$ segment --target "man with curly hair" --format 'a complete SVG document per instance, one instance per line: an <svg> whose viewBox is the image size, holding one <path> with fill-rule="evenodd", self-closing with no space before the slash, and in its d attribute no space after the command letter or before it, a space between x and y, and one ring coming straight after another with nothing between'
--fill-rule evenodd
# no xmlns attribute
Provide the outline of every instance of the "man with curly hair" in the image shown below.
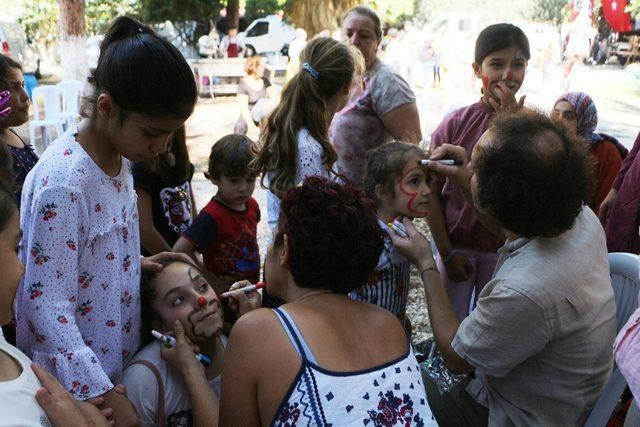
<svg viewBox="0 0 640 427"><path fill-rule="evenodd" d="M447 166L431 162L428 167L434 172L447 176L461 188L485 225L506 238L492 279L481 292L475 309L462 323L458 320L440 278L427 240L419 234L410 222L405 222L409 238L394 235L393 239L400 252L419 267L427 294L429 315L436 342L446 365L452 372L471 374L472 379L460 395L440 395L430 383L426 384L431 408L440 425L538 425L583 425L609 376L613 361L611 348L615 334L615 304L610 280L605 237L597 217L584 203L590 199L592 175L588 154L582 144L541 114L526 110L498 116L475 147L469 163L464 148L446 144L434 151L431 159L449 158L462 161L462 166Z"/></svg>

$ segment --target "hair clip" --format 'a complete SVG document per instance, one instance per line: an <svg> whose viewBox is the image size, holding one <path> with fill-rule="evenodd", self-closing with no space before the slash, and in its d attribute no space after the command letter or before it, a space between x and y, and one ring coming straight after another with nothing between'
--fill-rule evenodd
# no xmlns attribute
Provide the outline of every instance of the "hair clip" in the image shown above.
<svg viewBox="0 0 640 427"><path fill-rule="evenodd" d="M308 63L303 63L302 65L303 69L309 73L315 81L316 80L317 80L320 75L320 73L312 66Z"/></svg>

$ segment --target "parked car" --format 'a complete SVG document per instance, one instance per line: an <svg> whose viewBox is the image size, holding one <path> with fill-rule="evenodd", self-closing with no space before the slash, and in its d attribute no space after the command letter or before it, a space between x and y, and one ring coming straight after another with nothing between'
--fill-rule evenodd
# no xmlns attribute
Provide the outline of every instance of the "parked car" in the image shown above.
<svg viewBox="0 0 640 427"><path fill-rule="evenodd" d="M266 17L257 19L250 24L245 31L238 34L238 37L245 47L247 56L267 54L272 53L285 52L289 44L295 37L295 33L292 27L282 22L281 18L275 15L271 15Z"/></svg>
<svg viewBox="0 0 640 427"><path fill-rule="evenodd" d="M0 53L11 57L19 62L22 66L25 73L39 74L39 62L34 48L30 45L25 32L21 25L17 23L5 22L0 22Z"/></svg>

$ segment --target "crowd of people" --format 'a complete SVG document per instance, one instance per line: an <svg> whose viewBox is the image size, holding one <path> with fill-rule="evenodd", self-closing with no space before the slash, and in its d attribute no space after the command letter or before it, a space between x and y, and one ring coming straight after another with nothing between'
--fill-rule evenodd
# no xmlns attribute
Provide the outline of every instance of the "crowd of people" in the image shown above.
<svg viewBox="0 0 640 427"><path fill-rule="evenodd" d="M244 128L212 144L206 175L216 190L204 209L196 210L184 123L196 107L197 91L192 71L175 47L132 18L118 17L106 33L83 107L83 120L52 143L38 159L31 141L24 141L11 129L28 121L29 104L19 62L0 54L0 199L0 321L0 382L2 425L337 425L546 426L583 425L608 381L615 357L634 397L626 423L637 423L640 397L638 310L619 332L607 252L640 253L640 159L640 134L630 153L615 138L597 131L597 108L587 93L571 92L560 95L548 115L526 108L523 97L517 98L531 54L527 37L519 27L506 23L487 26L476 39L473 73L483 83L479 101L448 114L432 135L429 151L417 146L422 139L414 92L406 81L378 58L382 35L382 22L373 10L358 5L343 18L344 42L320 36L301 46L297 67L270 113L256 121L251 112L271 93L259 58L249 60L240 90ZM466 377L464 385L444 394L420 366L410 340L413 325L406 313L411 268L416 268L423 283L434 341L448 372ZM267 220L272 237L265 255L260 257L256 225ZM252 195L257 183L267 189L266 217ZM434 245L413 224L415 218L426 218ZM248 123L261 127L259 142L245 136Z"/></svg>

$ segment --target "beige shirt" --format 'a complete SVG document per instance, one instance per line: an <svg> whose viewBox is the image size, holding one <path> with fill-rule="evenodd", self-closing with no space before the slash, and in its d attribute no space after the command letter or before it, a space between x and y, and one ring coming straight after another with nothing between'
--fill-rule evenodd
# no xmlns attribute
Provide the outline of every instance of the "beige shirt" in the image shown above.
<svg viewBox="0 0 640 427"><path fill-rule="evenodd" d="M489 426L571 426L583 424L607 380L612 368L612 346L616 331L615 316L616 310L610 276L604 232L595 214L585 206L571 229L554 238L519 239L509 242L499 250L500 256L494 277L481 292L476 308L462 323L452 343L456 352L476 369L476 378L469 383L467 390L477 401L489 408Z"/></svg>

